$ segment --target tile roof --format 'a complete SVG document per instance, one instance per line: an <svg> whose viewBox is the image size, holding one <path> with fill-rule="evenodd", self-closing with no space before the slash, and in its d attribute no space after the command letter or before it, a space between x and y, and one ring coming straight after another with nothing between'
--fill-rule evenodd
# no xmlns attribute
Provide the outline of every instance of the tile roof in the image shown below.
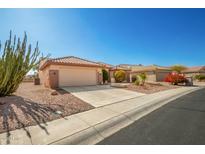
<svg viewBox="0 0 205 154"><path fill-rule="evenodd" d="M108 68L111 68L115 66L113 65L102 62L96 62L99 64Z"/></svg>
<svg viewBox="0 0 205 154"><path fill-rule="evenodd" d="M76 65L85 66L89 66L100 67L101 65L96 62L88 60L73 56L69 56L67 57L55 58L46 60L40 67L40 69L42 69L51 64L69 65Z"/></svg>
<svg viewBox="0 0 205 154"><path fill-rule="evenodd" d="M151 65L149 66L138 66L132 67L132 71L135 72L144 72L149 71L164 70L171 71L171 68L167 67L164 67L155 65Z"/></svg>
<svg viewBox="0 0 205 154"><path fill-rule="evenodd" d="M130 71L131 69L123 67L115 66L114 66L110 69L113 70L121 70Z"/></svg>
<svg viewBox="0 0 205 154"><path fill-rule="evenodd" d="M205 71L205 66L197 66L193 67L188 67L186 70L182 71L183 73L196 72Z"/></svg>
<svg viewBox="0 0 205 154"><path fill-rule="evenodd" d="M131 68L133 67L144 66L142 64L120 64L116 66L127 68Z"/></svg>

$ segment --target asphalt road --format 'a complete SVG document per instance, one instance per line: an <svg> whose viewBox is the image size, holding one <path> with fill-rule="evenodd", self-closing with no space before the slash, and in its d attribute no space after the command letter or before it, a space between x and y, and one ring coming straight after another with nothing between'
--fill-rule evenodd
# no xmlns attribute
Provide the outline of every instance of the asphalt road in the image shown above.
<svg viewBox="0 0 205 154"><path fill-rule="evenodd" d="M205 144L205 88L200 90L196 91L171 102L155 111L140 119L134 123L109 137L97 144L112 145L163 145L161 144L170 145L188 145Z"/></svg>

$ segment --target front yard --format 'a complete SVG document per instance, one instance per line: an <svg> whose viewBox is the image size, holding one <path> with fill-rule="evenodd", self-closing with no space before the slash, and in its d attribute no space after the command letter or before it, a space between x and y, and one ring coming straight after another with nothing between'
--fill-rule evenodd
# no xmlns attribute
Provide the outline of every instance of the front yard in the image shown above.
<svg viewBox="0 0 205 154"><path fill-rule="evenodd" d="M44 87L39 85L37 86L33 85L33 83L25 82L21 84L16 93L11 96L4 97L0 97L0 133L6 132L9 134L10 131L20 128L25 128L26 126L37 125L45 130L46 122L67 116L77 113L89 110L95 107L87 103L76 97L68 92L61 89L57 90L57 95L50 95L53 91ZM116 94L116 98L121 98L117 95L122 95L127 97L130 93L127 91L122 92L117 89L110 88L106 89L102 89L98 89L93 91L86 90L85 93L92 93L93 95L91 102L95 103L99 103L103 101L99 101L96 101L96 97L99 95L100 100L103 99L105 102L105 98L107 98L105 103L110 103L109 101L110 97L107 96L112 95L112 99ZM125 89L142 93L148 94L170 89L177 88L178 86L145 83L145 86L137 86L133 84L129 84ZM106 92L110 94L105 96ZM132 94L132 97L136 96ZM77 94L80 95L80 93Z"/></svg>
<svg viewBox="0 0 205 154"><path fill-rule="evenodd" d="M57 90L58 95L51 95L52 91L41 86L34 86L33 83L22 83L18 89L16 93L11 96L4 97L0 97L0 133L7 132L9 135L9 131L20 128L23 128L27 126L35 125L39 125L43 130L46 122L73 114L81 112L95 108L89 104L82 101L69 93L59 89L58 92Z"/></svg>

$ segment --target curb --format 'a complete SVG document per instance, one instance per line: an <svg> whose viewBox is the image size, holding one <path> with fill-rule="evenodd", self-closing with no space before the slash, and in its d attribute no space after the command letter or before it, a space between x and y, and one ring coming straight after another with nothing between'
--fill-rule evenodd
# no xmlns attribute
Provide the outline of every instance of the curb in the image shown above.
<svg viewBox="0 0 205 154"><path fill-rule="evenodd" d="M107 137L111 135L124 128L133 123L137 120L148 114L174 100L197 90L203 89L203 87L199 87L199 88L192 89L184 92L180 94L176 94L167 98L165 98L159 101L159 100L150 101L149 103L133 109L131 111L125 112L120 115L113 117L98 124L92 126L84 130L80 131L76 133L54 142L48 144L71 144L71 145L75 144L81 145L86 144L84 145L91 144L95 144L101 141Z"/></svg>

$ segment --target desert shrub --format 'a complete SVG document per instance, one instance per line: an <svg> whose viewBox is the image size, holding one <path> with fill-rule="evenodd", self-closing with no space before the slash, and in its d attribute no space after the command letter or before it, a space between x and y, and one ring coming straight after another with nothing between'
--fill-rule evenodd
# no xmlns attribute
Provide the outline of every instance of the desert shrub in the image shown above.
<svg viewBox="0 0 205 154"><path fill-rule="evenodd" d="M104 84L106 80L107 82L109 78L109 76L108 71L104 69L102 69L103 81Z"/></svg>
<svg viewBox="0 0 205 154"><path fill-rule="evenodd" d="M39 54L38 43L37 43L35 48L33 52L32 53L31 45L27 46L27 36L25 32L24 38L22 42L21 42L19 37L16 43L16 37L15 35L13 42L12 39L12 35L10 31L10 35L9 40L5 41L4 49L2 54L0 54L0 96L4 96L9 95L17 90L17 89L19 85L23 80L26 74L33 68L34 68L37 63Z"/></svg>
<svg viewBox="0 0 205 154"><path fill-rule="evenodd" d="M147 77L146 73L142 73L138 75L141 81L141 85L144 85L145 81L147 78Z"/></svg>
<svg viewBox="0 0 205 154"><path fill-rule="evenodd" d="M194 78L200 81L204 81L205 79L205 75L204 75L198 74L200 75L195 75Z"/></svg>
<svg viewBox="0 0 205 154"><path fill-rule="evenodd" d="M177 85L179 83L183 83L187 82L187 80L184 75L185 74L174 73L170 73L165 77L164 81L167 82L169 82L174 85Z"/></svg>
<svg viewBox="0 0 205 154"><path fill-rule="evenodd" d="M146 73L139 73L141 74L137 75L136 76L135 84L138 85L142 85L143 86L144 85L147 78L147 77Z"/></svg>
<svg viewBox="0 0 205 154"><path fill-rule="evenodd" d="M125 80L126 76L126 75L125 71L121 70L119 70L114 73L114 77L117 83L118 82L123 82Z"/></svg>

